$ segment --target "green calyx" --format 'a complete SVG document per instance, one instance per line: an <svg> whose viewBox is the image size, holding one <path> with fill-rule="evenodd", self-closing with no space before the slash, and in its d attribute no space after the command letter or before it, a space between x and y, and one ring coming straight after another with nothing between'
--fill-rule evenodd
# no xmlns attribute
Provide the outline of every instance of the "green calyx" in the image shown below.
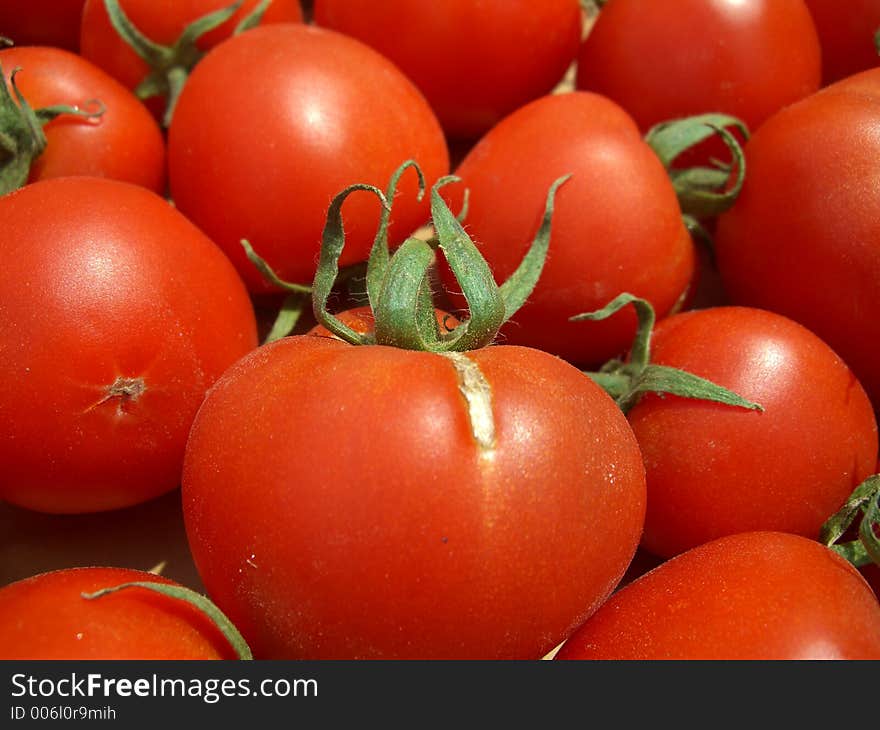
<svg viewBox="0 0 880 730"><path fill-rule="evenodd" d="M253 660L252 653L247 643L233 623L229 619L210 599L184 586L146 581L136 581L110 587L91 593L83 593L82 598L89 600L96 600L120 591L139 588L151 591L189 604L206 616L220 631L233 649L240 660Z"/></svg>
<svg viewBox="0 0 880 730"><path fill-rule="evenodd" d="M312 289L312 306L316 320L339 338L357 345L377 344L430 352L460 352L484 347L493 341L501 327L524 303L535 287L544 265L549 244L556 191L570 176L560 177L550 186L540 227L520 266L501 286L497 285L488 264L464 229L460 217L452 213L440 194L442 187L459 180L449 175L437 181L430 192L432 219L435 236L429 241L410 236L392 254L388 241L391 207L400 178L411 167L418 176L420 200L425 192L424 176L415 161L406 161L392 176L387 192L363 183L349 186L334 198L329 208L323 233L320 258ZM357 333L328 311L328 301L339 274L338 263L345 241L341 208L347 197L356 191L366 191L376 196L382 204L382 214L366 268L367 297L375 318L375 333ZM441 331L436 319L430 272L435 263L438 250L442 253L454 275L468 305L468 316L451 330ZM244 241L249 258L262 270L269 270L268 279L283 288L292 286L281 281Z"/></svg>
<svg viewBox="0 0 880 730"><path fill-rule="evenodd" d="M238 0L228 6L199 18L188 25L172 46L166 46L155 42L143 34L126 15L120 6L118 0L104 0L104 5L113 27L120 36L151 69L135 90L135 94L140 98L163 97L167 100L162 124L167 128L170 124L177 101L190 72L205 54L197 46L198 39L225 23L241 8L244 0ZM250 14L239 22L233 33L237 34L253 27L259 23L272 0L262 0Z"/></svg>
<svg viewBox="0 0 880 730"><path fill-rule="evenodd" d="M856 488L839 511L830 517L823 525L820 532L820 541L846 559L856 567L862 567L874 563L880 565L880 541L875 530L880 524L880 473L869 477ZM858 539L842 543L838 542L861 514L858 532Z"/></svg>
<svg viewBox="0 0 880 730"><path fill-rule="evenodd" d="M734 129L740 132L744 139L748 139L749 131L746 125L736 117L722 114L705 114L660 123L648 131L644 139L658 156L666 168L675 190L683 213L697 219L705 219L714 217L729 209L735 202L745 181L746 165L742 146L730 130ZM729 164L715 159L710 161L711 166L699 166L688 168L677 168L672 165L684 152L695 147L715 135L719 136L731 153L732 160Z"/></svg>
<svg viewBox="0 0 880 730"><path fill-rule="evenodd" d="M106 111L100 101L90 100L86 104L96 107L92 110L85 110L75 106L59 105L34 110L18 89L15 76L23 70L15 67L11 74L9 87L0 81L0 196L24 186L27 181L33 161L46 149L47 140L43 130L44 125L61 115L71 115L90 120L98 118ZM4 74L0 67L0 79Z"/></svg>
<svg viewBox="0 0 880 730"><path fill-rule="evenodd" d="M747 400L730 390L686 371L666 366L651 364L650 359L650 342L655 322L655 313L649 302L624 292L600 310L570 317L571 321L604 320L631 304L635 307L638 320L638 327L628 360L611 360L598 371L584 373L590 377L612 397L624 413L628 412L644 393L668 394L686 398L710 401L750 410L764 411L761 405Z"/></svg>

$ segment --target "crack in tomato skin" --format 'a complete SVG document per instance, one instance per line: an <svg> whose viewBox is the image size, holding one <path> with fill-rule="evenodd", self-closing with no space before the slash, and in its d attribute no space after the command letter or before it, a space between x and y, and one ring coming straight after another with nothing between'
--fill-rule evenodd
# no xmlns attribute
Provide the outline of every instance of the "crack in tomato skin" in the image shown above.
<svg viewBox="0 0 880 730"><path fill-rule="evenodd" d="M467 404L469 422L474 439L482 451L492 451L496 445L496 433L494 417L492 409L492 388L478 364L462 353L454 352L444 352L439 354L451 361L455 370L459 389Z"/></svg>

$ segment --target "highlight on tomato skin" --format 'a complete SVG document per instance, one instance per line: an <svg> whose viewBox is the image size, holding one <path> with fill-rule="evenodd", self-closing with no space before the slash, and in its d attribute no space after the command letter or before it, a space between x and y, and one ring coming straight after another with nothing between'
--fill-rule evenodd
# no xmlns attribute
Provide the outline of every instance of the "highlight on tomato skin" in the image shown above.
<svg viewBox="0 0 880 730"><path fill-rule="evenodd" d="M212 660L237 658L234 651L217 626L203 613L185 602L144 589L134 588L90 600L82 595L130 582L143 581L173 586L174 582L155 574L137 570L106 567L89 567L58 570L23 579L0 588L0 660Z"/></svg>
<svg viewBox="0 0 880 730"><path fill-rule="evenodd" d="M785 533L753 532L729 536L703 544L668 561L618 591L564 643L554 658L560 660L731 660L880 659L880 604L863 577L843 558L814 540Z"/></svg>

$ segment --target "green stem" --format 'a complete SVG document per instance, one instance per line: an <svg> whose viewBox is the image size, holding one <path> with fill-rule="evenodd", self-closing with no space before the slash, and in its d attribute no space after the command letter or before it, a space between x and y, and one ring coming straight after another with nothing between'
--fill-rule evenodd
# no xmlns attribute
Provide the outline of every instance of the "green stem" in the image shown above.
<svg viewBox="0 0 880 730"><path fill-rule="evenodd" d="M626 306L633 305L637 313L638 325L628 361L612 360L598 372L584 372L613 398L624 413L628 413L644 393L668 394L686 398L709 401L750 410L764 411L760 404L749 401L731 390L688 372L680 369L650 363L650 344L656 317L652 305L646 300L625 293L618 296L602 309L570 317L570 321L603 320L613 315Z"/></svg>
<svg viewBox="0 0 880 730"><path fill-rule="evenodd" d="M253 660L252 653L247 643L236 627L220 609L205 596L183 586L170 584L136 581L102 589L92 593L83 593L82 598L89 600L95 600L117 592L134 588L145 589L189 604L198 610L213 622L221 632L235 652L237 657L242 660Z"/></svg>

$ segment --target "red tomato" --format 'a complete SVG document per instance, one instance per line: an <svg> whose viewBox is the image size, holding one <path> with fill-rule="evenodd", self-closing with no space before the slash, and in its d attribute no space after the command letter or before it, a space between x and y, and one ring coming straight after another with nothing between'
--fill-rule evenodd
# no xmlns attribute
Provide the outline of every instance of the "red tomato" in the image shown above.
<svg viewBox="0 0 880 730"><path fill-rule="evenodd" d="M880 62L873 38L880 27L880 0L849 0L843 7L839 0L805 0L814 20L818 33L822 51L823 83L828 84L863 70L877 66Z"/></svg>
<svg viewBox="0 0 880 730"><path fill-rule="evenodd" d="M81 52L83 56L102 68L133 91L150 72L149 66L125 41L112 26L103 0L85 0L80 31ZM167 46L173 45L188 25L199 18L232 5L231 0L119 0L119 6L141 33L154 42ZM207 51L230 36L239 22L253 11L261 0L244 0L241 8L228 20L219 27L201 37L196 45L202 52ZM269 23L302 22L302 13L299 0L273 0L260 22Z"/></svg>
<svg viewBox="0 0 880 730"><path fill-rule="evenodd" d="M418 90L389 61L364 45L335 32L299 25L276 25L253 29L218 46L199 63L181 95L169 133L170 189L177 206L225 250L252 291L269 291L269 286L246 257L239 240L246 238L282 279L308 284L314 276L325 216L332 197L353 180L382 185L406 159L416 159L430 183L448 172L448 153L440 126ZM350 264L367 259L379 217L379 203L372 195L354 195L346 205L346 247L341 264ZM416 203L416 177L407 175L401 182L395 204L392 237L401 241L428 218L428 202Z"/></svg>
<svg viewBox="0 0 880 730"><path fill-rule="evenodd" d="M58 47L75 52L79 51L79 37L80 19L85 0L4 0L0 5L0 35L8 38L18 45L40 45Z"/></svg>
<svg viewBox="0 0 880 730"><path fill-rule="evenodd" d="M2 268L5 273L0 302L0 422L0 498L31 509L59 513L108 510L138 503L175 488L179 483L185 442L193 419L207 389L227 367L257 345L254 314L243 285L222 253L196 228L162 198L138 186L81 176L34 183L0 198L0 218L3 222Z"/></svg>
<svg viewBox="0 0 880 730"><path fill-rule="evenodd" d="M860 574L844 559L815 541L786 533L752 532L730 536L702 545L661 565L612 596L559 650L556 659L669 660L749 660L880 659L880 605Z"/></svg>
<svg viewBox="0 0 880 730"><path fill-rule="evenodd" d="M877 425L868 397L850 370L824 342L800 325L777 314L743 307L717 307L673 316L658 325L652 339L652 362L685 370L728 388L765 408L762 412L672 396L646 395L627 413L645 460L649 499L642 545L651 552L668 557L723 535L755 530L776 530L817 538L823 522L841 507L855 487L874 471L878 448Z"/></svg>
<svg viewBox="0 0 880 730"><path fill-rule="evenodd" d="M451 357L380 346L352 346L330 337L289 337L260 348L232 367L210 392L196 420L187 447L183 484L185 522L195 561L210 596L243 633L257 658L541 658L590 615L620 581L636 549L644 514L644 474L638 448L622 412L589 379L563 361L535 349L494 346ZM482 388L466 383L462 363L482 372Z"/></svg>
<svg viewBox="0 0 880 730"><path fill-rule="evenodd" d="M314 9L316 23L350 35L368 44L396 63L416 84L425 95L448 134L454 137L477 138L503 117L532 100L549 92L563 77L576 55L581 37L582 20L579 0L510 0L486 3L479 0L445 0L441 3L412 2L408 0L317 0Z"/></svg>
<svg viewBox="0 0 880 730"><path fill-rule="evenodd" d="M76 175L105 177L133 183L163 193L165 180L165 146L161 131L152 116L136 97L100 69L79 56L64 50L47 47L22 47L0 49L0 60L8 85L10 75L18 66L22 69L16 76L17 87L33 109L57 105L76 106L86 110L97 110L96 99L107 109L100 118L88 119L63 114L43 127L48 145L31 167L30 181Z"/></svg>
<svg viewBox="0 0 880 730"><path fill-rule="evenodd" d="M503 341L539 348L581 365L597 365L626 351L636 330L636 316L630 311L601 322L568 322L573 315L602 308L617 295L626 291L651 301L659 318L668 314L687 291L695 271L695 248L683 223L675 192L661 163L642 138L632 119L617 105L595 94L575 93L547 96L523 107L497 125L470 152L456 171L463 184L449 187L450 195L460 196L464 187L471 191L466 226L500 283L516 269L539 225L548 184L561 175L573 174L557 196L548 259L538 284L527 303L502 330ZM462 304L447 266L440 269L456 307Z"/></svg>
<svg viewBox="0 0 880 730"><path fill-rule="evenodd" d="M132 588L90 600L81 595L131 582L147 582L175 585L173 581L150 573L130 569L89 567L62 570L41 574L0 588L0 660L137 660L234 659L235 653L218 628L205 614L186 602L142 588Z"/></svg>
<svg viewBox="0 0 880 730"><path fill-rule="evenodd" d="M880 290L880 204L874 160L880 153L880 107L877 103L880 69L854 76L779 112L752 137L745 149L748 174L737 203L719 219L716 237L717 264L731 302L773 310L799 321L825 340L850 366L876 404L880 403L880 320L872 315Z"/></svg>
<svg viewBox="0 0 880 730"><path fill-rule="evenodd" d="M667 0L663 3L640 0L608 0L578 53L577 88L598 92L620 103L645 131L661 121L710 112L723 112L737 117L754 130L775 111L819 89L822 58L815 27L804 0Z"/></svg>

